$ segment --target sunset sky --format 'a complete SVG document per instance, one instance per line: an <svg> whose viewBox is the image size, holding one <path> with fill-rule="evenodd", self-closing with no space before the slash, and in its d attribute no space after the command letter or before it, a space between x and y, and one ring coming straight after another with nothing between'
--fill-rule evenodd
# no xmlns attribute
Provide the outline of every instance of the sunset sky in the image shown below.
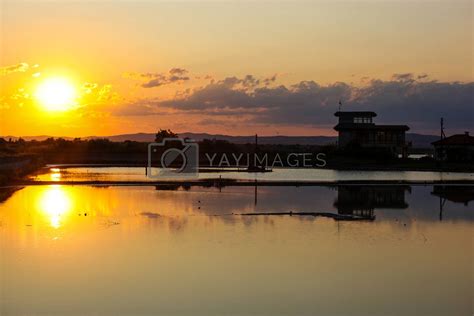
<svg viewBox="0 0 474 316"><path fill-rule="evenodd" d="M408 124L415 133L438 133L439 117L444 116L449 134L471 129L474 125L473 82L473 2L455 0L419 1L269 1L124 1L100 0L80 1L0 0L0 135L30 136L37 135L70 136L108 135L155 131L162 127L178 132L203 132L236 135L332 135L336 119L333 115L340 99L345 110L371 110L378 113L377 122Z"/></svg>

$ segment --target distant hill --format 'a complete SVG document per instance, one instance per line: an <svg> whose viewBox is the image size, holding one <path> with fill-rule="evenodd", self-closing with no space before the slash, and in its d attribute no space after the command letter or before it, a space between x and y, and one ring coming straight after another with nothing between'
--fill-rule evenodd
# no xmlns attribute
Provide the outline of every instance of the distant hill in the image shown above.
<svg viewBox="0 0 474 316"><path fill-rule="evenodd" d="M13 141L15 141L20 138L21 138L27 141L35 140L40 141L47 140L45 139L53 137L55 138L59 138L60 136L39 135L37 136L20 136L22 137L8 135L6 136L0 136L0 138L2 138L8 141L10 139ZM67 140L71 140L75 138L69 137L60 137Z"/></svg>
<svg viewBox="0 0 474 316"><path fill-rule="evenodd" d="M303 145L320 145L335 144L337 140L337 136L260 136L258 140L260 144L271 144L292 145L296 144ZM224 140L238 144L253 143L255 139L255 136L233 136L216 134L198 133L187 133L179 133L179 137L186 137L198 141L205 139L213 139ZM127 140L141 142L154 142L155 133L136 133L134 134L125 134L99 137L97 136L82 137L82 139L101 139L105 138L115 142L122 142ZM431 147L431 143L439 139L439 136L418 134L412 133L407 133L407 141L412 142L413 147L422 148L426 148ZM28 140L43 140L52 136L41 135L39 136L24 136L23 139ZM3 138L8 140L10 138L15 141L19 137L9 136L4 136ZM65 139L71 140L74 138L68 137L62 137Z"/></svg>
<svg viewBox="0 0 474 316"><path fill-rule="evenodd" d="M272 144L291 145L295 144L306 145L323 145L328 144L335 143L338 137L330 136L259 136L258 139L259 144ZM240 144L251 143L255 142L255 135L247 136L232 136L215 134L205 134L187 133L183 133L179 135L182 137L188 137L197 141L205 139L212 139L225 140L234 143Z"/></svg>

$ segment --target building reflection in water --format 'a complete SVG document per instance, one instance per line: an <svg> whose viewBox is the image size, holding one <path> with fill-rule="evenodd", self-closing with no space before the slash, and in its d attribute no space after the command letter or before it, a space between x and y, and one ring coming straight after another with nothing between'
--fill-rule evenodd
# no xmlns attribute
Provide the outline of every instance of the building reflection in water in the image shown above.
<svg viewBox="0 0 474 316"><path fill-rule="evenodd" d="M337 220L376 220L376 211L385 209L406 210L410 207L407 193L414 193L416 197L413 201L412 209L409 214L420 211L427 217L431 216L432 207L420 209L420 204L428 206L430 202L428 196L438 196L440 200L439 217L442 221L445 201L467 205L474 200L474 186L462 185L438 185L413 188L409 185L394 184L338 185L333 185L314 187L305 187L300 191L277 186L270 186L256 182L252 186L232 188L231 191L238 191L242 194L253 195L253 201L238 199L230 201L218 200L225 205L214 209L203 207L196 201L196 212L214 215L229 211L234 214L251 213L258 215L265 215L322 216L331 217ZM194 190L194 188L177 184L168 184L155 186L156 191L181 191ZM223 191L227 187L226 183L217 182L200 186L200 188ZM327 195L326 189L336 190L337 194L334 201L327 201L332 198L332 193ZM331 206L335 207L336 216L332 216ZM384 218L389 213L383 213Z"/></svg>
<svg viewBox="0 0 474 316"><path fill-rule="evenodd" d="M474 186L456 186L436 185L438 186L433 186L433 190L431 194L439 197L439 220L442 221L443 217L444 206L447 200L451 202L463 204L466 206L472 201L474 201Z"/></svg>
<svg viewBox="0 0 474 316"><path fill-rule="evenodd" d="M337 187L338 195L334 205L339 214L356 216L374 220L375 216L374 210L377 208L392 209L405 209L409 206L405 200L405 191L411 192L411 187L406 185L380 185L376 186L372 185L341 185Z"/></svg>

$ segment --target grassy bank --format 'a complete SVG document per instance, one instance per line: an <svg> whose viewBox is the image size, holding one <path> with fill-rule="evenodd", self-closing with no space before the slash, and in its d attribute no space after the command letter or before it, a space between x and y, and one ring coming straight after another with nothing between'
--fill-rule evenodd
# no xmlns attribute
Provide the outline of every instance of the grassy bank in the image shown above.
<svg viewBox="0 0 474 316"><path fill-rule="evenodd" d="M4 156L0 157L0 185L4 185L10 183L23 179L27 175L32 173L44 166L44 163L42 157L37 155L23 155L19 155L11 156Z"/></svg>

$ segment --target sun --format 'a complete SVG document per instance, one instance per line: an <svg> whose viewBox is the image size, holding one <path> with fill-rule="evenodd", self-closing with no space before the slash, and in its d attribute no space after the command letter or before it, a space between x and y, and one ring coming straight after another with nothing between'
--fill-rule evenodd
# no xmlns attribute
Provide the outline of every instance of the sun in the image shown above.
<svg viewBox="0 0 474 316"><path fill-rule="evenodd" d="M75 105L75 100L77 96L77 92L74 86L70 81L65 78L49 78L44 81L37 87L35 95L36 98L44 108L50 111L64 111L69 109Z"/></svg>

